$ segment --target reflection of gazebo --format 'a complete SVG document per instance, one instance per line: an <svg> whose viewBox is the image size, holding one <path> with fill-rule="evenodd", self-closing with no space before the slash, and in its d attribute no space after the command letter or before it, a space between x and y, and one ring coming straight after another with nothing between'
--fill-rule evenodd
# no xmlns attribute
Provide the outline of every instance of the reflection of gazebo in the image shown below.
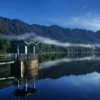
<svg viewBox="0 0 100 100"><path fill-rule="evenodd" d="M13 95L20 97L24 97L30 95L31 95L37 92L37 89L32 88L28 87L27 88L27 92L25 88L27 87L22 88L24 89L16 89L13 93Z"/></svg>
<svg viewBox="0 0 100 100"><path fill-rule="evenodd" d="M31 46L33 48L32 52L33 50L33 54L35 54L35 47L38 43L39 42L35 42L32 40L18 40L16 41L12 41L13 46L16 46L17 48L17 56L19 56L20 52L20 47L24 47L24 54L27 55L28 53L28 46Z"/></svg>

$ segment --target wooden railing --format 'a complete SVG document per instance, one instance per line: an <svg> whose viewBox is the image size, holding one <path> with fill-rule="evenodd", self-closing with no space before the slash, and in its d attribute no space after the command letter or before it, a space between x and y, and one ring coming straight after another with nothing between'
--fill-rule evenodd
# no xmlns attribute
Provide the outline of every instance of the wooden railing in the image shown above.
<svg viewBox="0 0 100 100"><path fill-rule="evenodd" d="M3 62L8 62L16 60L15 59L15 58L14 54L7 54L3 55L4 54L0 55L0 63Z"/></svg>
<svg viewBox="0 0 100 100"><path fill-rule="evenodd" d="M3 63L4 64L9 62L16 61L18 59L22 61L27 60L37 60L38 59L38 55L37 54L33 55L35 54L26 54L28 55L22 54L19 55L15 54L7 54L3 55L0 55L0 63L2 64Z"/></svg>
<svg viewBox="0 0 100 100"><path fill-rule="evenodd" d="M33 55L35 54L30 54L24 55L26 54L20 54L18 57L18 59L23 60L37 60L38 59L38 55L37 54Z"/></svg>

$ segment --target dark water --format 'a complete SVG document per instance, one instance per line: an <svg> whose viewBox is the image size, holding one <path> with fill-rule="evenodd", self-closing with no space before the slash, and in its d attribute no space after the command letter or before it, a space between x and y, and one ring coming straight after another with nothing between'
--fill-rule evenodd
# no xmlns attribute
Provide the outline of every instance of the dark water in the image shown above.
<svg viewBox="0 0 100 100"><path fill-rule="evenodd" d="M15 85L15 83L1 89L0 90L0 100L100 100L100 57L94 56L76 56L78 57L72 56L68 57L70 56L63 54L65 55L51 55L39 56L39 63L38 74L38 78L36 78L35 83L36 86L35 87L37 90L36 92L32 93L31 94L24 97L21 97L13 95L13 92L17 89L18 89L17 85ZM5 74L7 77L7 73L9 74L11 70L9 66L5 66L6 70L6 72L1 66L0 74L1 76ZM33 79L28 79L28 87L33 88L34 86L34 82ZM24 88L25 84L25 82L21 82L19 88L22 89ZM1 88L2 86L2 84L0 84ZM7 69L8 67L8 71Z"/></svg>

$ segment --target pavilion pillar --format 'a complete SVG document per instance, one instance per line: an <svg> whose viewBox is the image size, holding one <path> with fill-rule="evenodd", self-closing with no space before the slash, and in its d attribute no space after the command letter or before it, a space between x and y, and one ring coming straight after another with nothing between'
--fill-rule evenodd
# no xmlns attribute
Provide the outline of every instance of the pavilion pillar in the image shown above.
<svg viewBox="0 0 100 100"><path fill-rule="evenodd" d="M27 46L25 46L25 54L27 54Z"/></svg>
<svg viewBox="0 0 100 100"><path fill-rule="evenodd" d="M17 46L17 54L19 57L19 46Z"/></svg>
<svg viewBox="0 0 100 100"><path fill-rule="evenodd" d="M35 56L35 46L33 46L33 53Z"/></svg>

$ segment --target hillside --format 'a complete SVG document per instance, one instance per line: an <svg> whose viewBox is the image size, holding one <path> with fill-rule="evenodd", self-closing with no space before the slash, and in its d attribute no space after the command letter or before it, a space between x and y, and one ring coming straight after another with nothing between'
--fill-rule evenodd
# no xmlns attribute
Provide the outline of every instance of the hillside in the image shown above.
<svg viewBox="0 0 100 100"><path fill-rule="evenodd" d="M95 32L88 30L84 29L80 29L76 28L78 29L63 28L59 26L55 25L50 26L46 26L34 24L30 25L30 24L25 23L22 21L18 19L10 19L2 17L0 17L0 33L9 35L14 34L23 34L27 32L34 32L38 35L45 37L46 37L57 40L64 42L67 41L65 42L80 43L100 43L100 31Z"/></svg>

